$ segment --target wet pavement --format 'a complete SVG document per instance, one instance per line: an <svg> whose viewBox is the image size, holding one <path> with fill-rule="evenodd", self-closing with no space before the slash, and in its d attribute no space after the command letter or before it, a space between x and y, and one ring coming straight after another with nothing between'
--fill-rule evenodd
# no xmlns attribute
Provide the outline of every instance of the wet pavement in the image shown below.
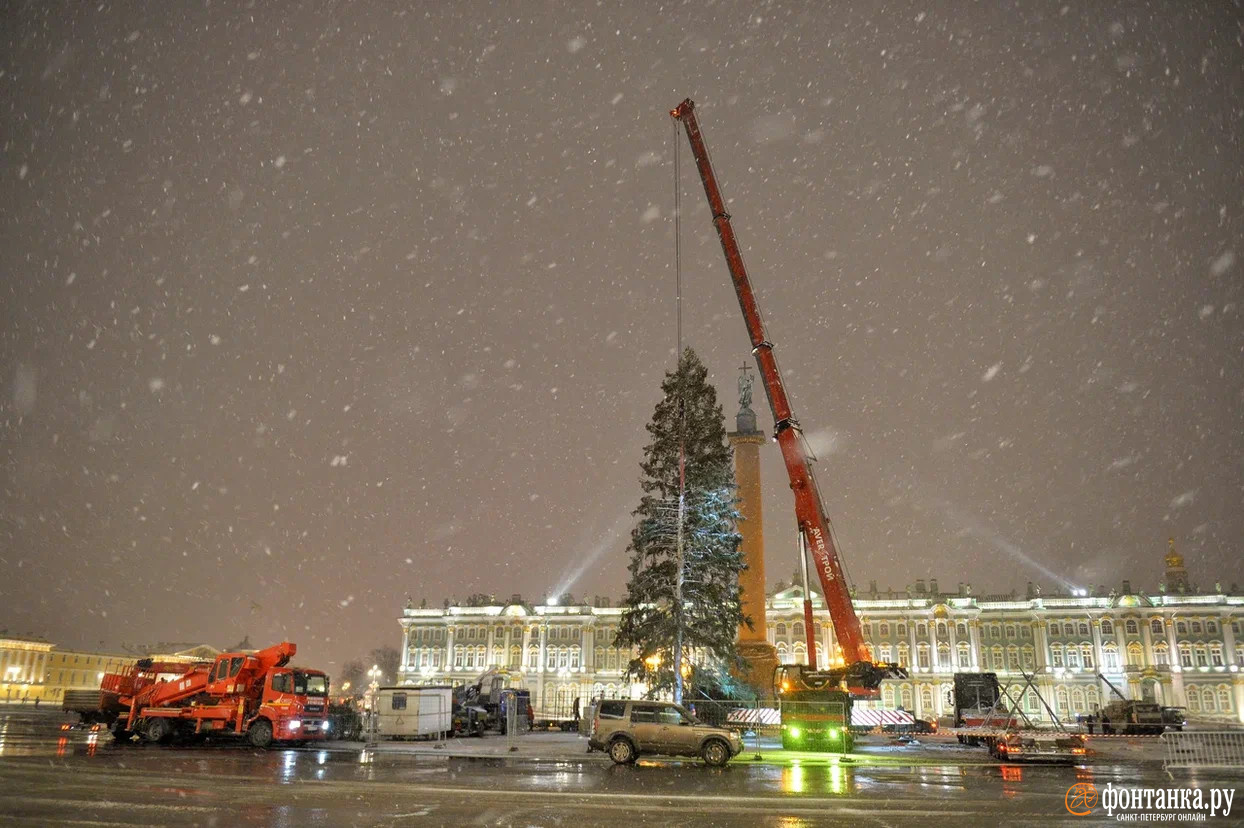
<svg viewBox="0 0 1244 828"><path fill-rule="evenodd" d="M1172 784L1159 765L1149 762L1050 768L931 762L859 765L790 759L781 764L732 763L723 769L711 769L696 760L648 758L633 766L614 766L598 754L585 754L585 741L572 734L533 734L520 737L521 755L504 755L505 739L468 740L439 749L429 743L382 744L374 748L340 743L263 751L228 744L187 747L115 744L109 734L58 730L61 713L0 710L0 823L19 825L80 824L107 825L561 825L607 825L616 824L792 826L846 824L1015 824L1086 823L1067 812L1063 796L1075 782L1164 786ZM1223 779L1178 777L1174 784L1223 784ZM468 749L496 754L461 755Z"/></svg>

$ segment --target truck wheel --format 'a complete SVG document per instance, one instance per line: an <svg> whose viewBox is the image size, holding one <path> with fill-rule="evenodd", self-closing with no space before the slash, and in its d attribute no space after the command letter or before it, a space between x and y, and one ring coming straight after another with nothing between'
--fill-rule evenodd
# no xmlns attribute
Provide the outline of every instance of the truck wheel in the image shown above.
<svg viewBox="0 0 1244 828"><path fill-rule="evenodd" d="M730 752L728 746L719 739L711 739L704 744L701 754L707 765L714 767L720 767L726 765L730 758Z"/></svg>
<svg viewBox="0 0 1244 828"><path fill-rule="evenodd" d="M273 740L273 732L271 723L265 719L259 719L250 726L247 736L250 745L256 748L265 749L271 745Z"/></svg>
<svg viewBox="0 0 1244 828"><path fill-rule="evenodd" d="M629 764L634 762L637 758L637 754L634 747L628 739L624 738L617 738L610 744L608 749L609 755L615 764Z"/></svg>
<svg viewBox="0 0 1244 828"><path fill-rule="evenodd" d="M166 741L171 737L173 729L171 721L164 718L152 718L146 720L142 727L142 735L145 741L152 743L158 743Z"/></svg>

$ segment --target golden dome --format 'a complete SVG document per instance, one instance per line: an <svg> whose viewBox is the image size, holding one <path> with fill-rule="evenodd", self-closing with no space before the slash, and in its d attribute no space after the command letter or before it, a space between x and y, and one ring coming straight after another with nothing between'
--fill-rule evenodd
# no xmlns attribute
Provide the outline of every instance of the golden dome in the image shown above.
<svg viewBox="0 0 1244 828"><path fill-rule="evenodd" d="M1165 558L1165 564L1168 569L1175 568L1183 568L1184 564L1182 556L1176 551L1174 539L1170 538L1168 541L1168 552Z"/></svg>

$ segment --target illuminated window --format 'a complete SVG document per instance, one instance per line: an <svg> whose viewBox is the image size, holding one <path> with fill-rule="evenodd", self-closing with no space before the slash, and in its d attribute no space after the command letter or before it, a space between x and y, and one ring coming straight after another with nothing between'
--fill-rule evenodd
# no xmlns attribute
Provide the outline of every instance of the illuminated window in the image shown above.
<svg viewBox="0 0 1244 828"><path fill-rule="evenodd" d="M1169 666L1169 651L1166 643L1159 643L1154 646L1154 663L1158 666Z"/></svg>
<svg viewBox="0 0 1244 828"><path fill-rule="evenodd" d="M1109 620L1102 620L1101 625L1101 634L1104 636L1114 636L1113 623Z"/></svg>
<svg viewBox="0 0 1244 828"><path fill-rule="evenodd" d="M1138 635L1139 633L1137 624L1135 620L1127 620L1125 623L1125 633L1128 635Z"/></svg>

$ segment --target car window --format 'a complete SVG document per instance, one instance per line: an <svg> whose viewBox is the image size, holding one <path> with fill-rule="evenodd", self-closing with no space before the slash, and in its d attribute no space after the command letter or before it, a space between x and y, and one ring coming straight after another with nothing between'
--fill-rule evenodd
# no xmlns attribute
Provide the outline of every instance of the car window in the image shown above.
<svg viewBox="0 0 1244 828"><path fill-rule="evenodd" d="M625 709L625 701L617 700L604 700L599 703L598 714L600 718L613 719L620 719L624 717Z"/></svg>
<svg viewBox="0 0 1244 828"><path fill-rule="evenodd" d="M658 721L658 710L654 708L637 706L632 708L631 719L631 723L654 723Z"/></svg>
<svg viewBox="0 0 1244 828"><path fill-rule="evenodd" d="M683 721L683 716L681 712L678 708L672 706L668 706L659 709L657 712L657 719L660 723L670 725L678 725Z"/></svg>

